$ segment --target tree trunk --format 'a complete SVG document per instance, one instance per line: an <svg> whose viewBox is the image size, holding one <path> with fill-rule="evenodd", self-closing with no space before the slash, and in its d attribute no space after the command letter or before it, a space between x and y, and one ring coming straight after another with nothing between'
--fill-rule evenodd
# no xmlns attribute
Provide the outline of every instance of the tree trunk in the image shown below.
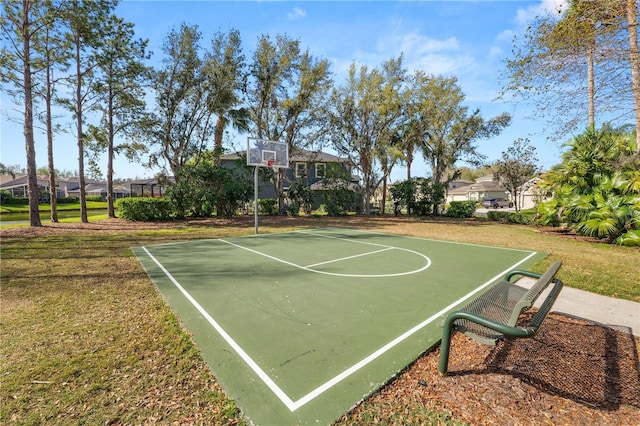
<svg viewBox="0 0 640 426"><path fill-rule="evenodd" d="M387 183L387 177L385 176L383 180L382 200L381 203L380 210L380 214L383 215L385 214L386 206Z"/></svg>
<svg viewBox="0 0 640 426"><path fill-rule="evenodd" d="M82 93L81 92L82 85L81 64L80 42L81 42L79 35L76 35L75 39L76 59L76 103L77 125L77 136L79 175L80 204L81 220L82 223L88 223L87 209L86 204L86 188L84 172L84 154L83 131Z"/></svg>
<svg viewBox="0 0 640 426"><path fill-rule="evenodd" d="M627 15L629 39L629 43L630 47L629 52L632 77L632 84L634 103L635 118L636 140L637 144L636 149L636 157L640 157L640 60L638 44L637 15L637 11L636 0L627 0Z"/></svg>
<svg viewBox="0 0 640 426"><path fill-rule="evenodd" d="M219 115L216 124L214 132L214 157L216 166L221 167L221 157L223 150L223 141L224 129L226 125L226 119L221 115Z"/></svg>
<svg viewBox="0 0 640 426"><path fill-rule="evenodd" d="M27 162L29 209L30 226L42 226L39 211L39 198L36 167L35 143L33 129L33 99L32 88L30 48L30 41L31 31L29 17L29 11L32 6L28 0L23 0L23 8L24 14L22 27L23 37L23 69L25 109L24 116L24 131Z"/></svg>
<svg viewBox="0 0 640 426"><path fill-rule="evenodd" d="M51 222L55 223L58 222L57 207L56 177L56 173L54 165L53 140L52 115L52 107L51 102L53 97L51 76L52 70L51 66L50 50L47 50L46 69L46 100L46 122L48 159L49 179L50 205L50 214ZM48 29L47 31L47 37L48 39ZM48 40L47 41L47 46L49 45Z"/></svg>
<svg viewBox="0 0 640 426"><path fill-rule="evenodd" d="M113 108L113 71L111 66L111 72L108 90L108 141L107 188L107 193L106 197L108 205L108 218L115 218L115 212L113 196L114 192L113 187L113 170L114 148L114 130L113 117L114 113Z"/></svg>
<svg viewBox="0 0 640 426"><path fill-rule="evenodd" d="M588 116L589 128L595 129L595 87L594 64L594 55L593 50L589 52L587 59L588 63Z"/></svg>

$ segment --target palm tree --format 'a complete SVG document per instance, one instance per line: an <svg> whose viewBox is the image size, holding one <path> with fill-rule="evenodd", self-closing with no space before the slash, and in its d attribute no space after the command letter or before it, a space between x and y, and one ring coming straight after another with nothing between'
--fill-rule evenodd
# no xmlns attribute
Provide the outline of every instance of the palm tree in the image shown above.
<svg viewBox="0 0 640 426"><path fill-rule="evenodd" d="M546 175L544 187L554 193L554 199L541 205L538 212L541 224L555 224L562 222L572 226L579 234L608 239L611 242L627 245L636 245L640 240L640 172L637 161L628 161L635 153L635 139L633 132L605 127L600 130L590 128L583 134L568 143L569 150L563 154L563 162Z"/></svg>

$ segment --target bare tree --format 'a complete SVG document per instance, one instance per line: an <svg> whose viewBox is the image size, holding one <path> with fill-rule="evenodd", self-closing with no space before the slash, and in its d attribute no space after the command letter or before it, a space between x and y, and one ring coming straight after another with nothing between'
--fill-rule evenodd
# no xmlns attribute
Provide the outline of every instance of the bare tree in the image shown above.
<svg viewBox="0 0 640 426"><path fill-rule="evenodd" d="M493 166L494 174L494 179L502 184L509 193L514 204L516 211L520 211L521 207L519 200L524 185L534 177L540 171L536 163L538 159L535 154L536 148L530 145L530 140L519 138L506 151L502 153L502 159L495 162Z"/></svg>

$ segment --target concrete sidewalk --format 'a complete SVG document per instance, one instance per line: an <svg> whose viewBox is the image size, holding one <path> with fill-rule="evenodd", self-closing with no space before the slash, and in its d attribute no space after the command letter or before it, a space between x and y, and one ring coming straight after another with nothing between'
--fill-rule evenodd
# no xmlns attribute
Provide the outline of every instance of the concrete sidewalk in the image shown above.
<svg viewBox="0 0 640 426"><path fill-rule="evenodd" d="M568 287L565 284L553 307L551 312L561 313L574 317L588 320L640 336L640 303L598 295L593 293ZM531 278L525 277L517 281L518 285L529 288L536 282ZM539 297L539 301L543 301L547 291Z"/></svg>

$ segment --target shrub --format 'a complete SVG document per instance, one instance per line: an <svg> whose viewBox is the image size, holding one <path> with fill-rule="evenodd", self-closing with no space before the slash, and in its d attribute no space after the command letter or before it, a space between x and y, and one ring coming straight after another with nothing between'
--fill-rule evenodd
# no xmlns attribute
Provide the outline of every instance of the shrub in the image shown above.
<svg viewBox="0 0 640 426"><path fill-rule="evenodd" d="M278 215L278 199L259 199L259 211L263 214L269 216Z"/></svg>
<svg viewBox="0 0 640 426"><path fill-rule="evenodd" d="M4 204L19 205L29 205L29 197L16 197L12 195L9 191L5 190L0 190L0 203Z"/></svg>
<svg viewBox="0 0 640 426"><path fill-rule="evenodd" d="M424 178L418 177L396 183L390 189L392 199L399 203L399 207L405 207L416 216L424 216L438 211L438 206L444 202L445 188L443 184L436 182L431 178Z"/></svg>
<svg viewBox="0 0 640 426"><path fill-rule="evenodd" d="M535 211L508 212L501 211L487 211L487 218L490 220L497 221L505 223L526 224L532 224L534 220L536 213Z"/></svg>
<svg viewBox="0 0 640 426"><path fill-rule="evenodd" d="M157 198L146 197L142 198L124 198L120 199L115 203L118 209L119 217L132 221L160 221L172 219L174 216L174 209L170 200L166 198Z"/></svg>
<svg viewBox="0 0 640 426"><path fill-rule="evenodd" d="M77 197L62 197L56 199L57 204L73 204L79 202L79 198Z"/></svg>
<svg viewBox="0 0 640 426"><path fill-rule="evenodd" d="M105 201L104 197L100 196L86 196L86 201L101 202Z"/></svg>
<svg viewBox="0 0 640 426"><path fill-rule="evenodd" d="M459 218L466 218L473 217L476 209L476 201L452 201L447 211L446 210L445 216Z"/></svg>
<svg viewBox="0 0 640 426"><path fill-rule="evenodd" d="M299 212L300 208L298 204L292 204L287 206L287 215L290 216L299 216Z"/></svg>
<svg viewBox="0 0 640 426"><path fill-rule="evenodd" d="M230 218L237 213L238 205L249 200L251 189L251 182L244 176L234 170L223 167L219 167L210 162L203 161L197 164L187 164L179 170L177 182L167 188L166 195L173 203L177 217L189 216L194 217L203 217L210 216L215 210L218 216Z"/></svg>

